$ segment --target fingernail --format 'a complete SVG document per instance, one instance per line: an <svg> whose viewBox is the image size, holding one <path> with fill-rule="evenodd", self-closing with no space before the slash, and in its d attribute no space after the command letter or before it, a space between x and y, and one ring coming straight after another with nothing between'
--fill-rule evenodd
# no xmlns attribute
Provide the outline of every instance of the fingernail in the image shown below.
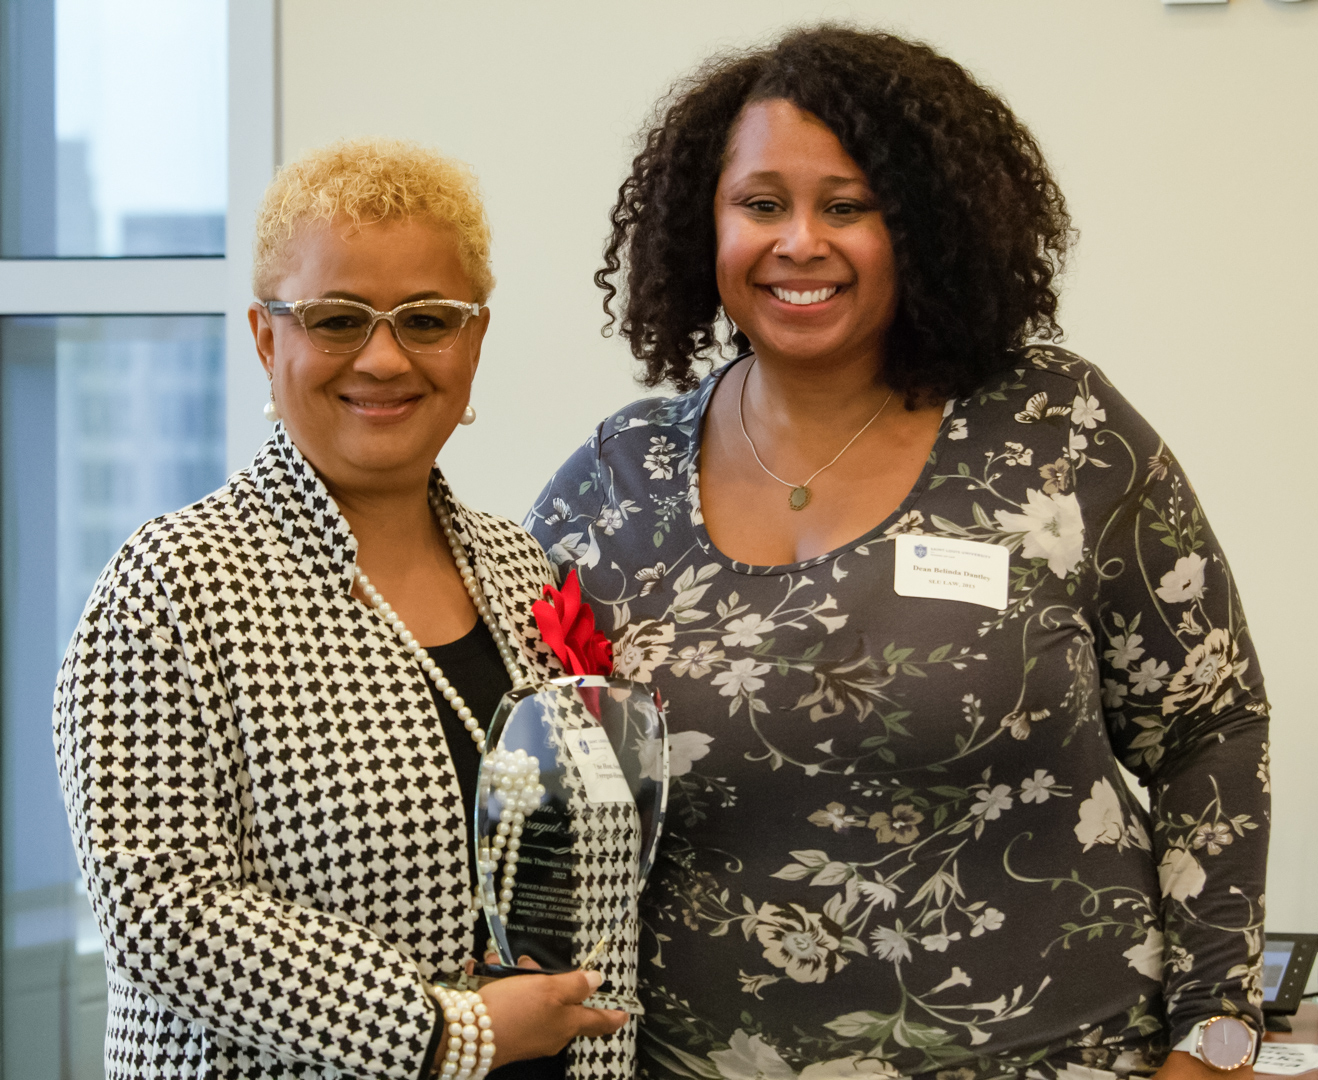
<svg viewBox="0 0 1318 1080"><path fill-rule="evenodd" d="M589 988L592 992L598 989L605 979L601 971L595 970L590 970L585 973Z"/></svg>

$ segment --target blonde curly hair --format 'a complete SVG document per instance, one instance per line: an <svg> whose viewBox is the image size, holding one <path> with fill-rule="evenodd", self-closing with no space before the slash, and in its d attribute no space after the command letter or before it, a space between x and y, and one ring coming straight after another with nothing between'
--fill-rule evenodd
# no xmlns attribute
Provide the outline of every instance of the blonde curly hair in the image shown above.
<svg viewBox="0 0 1318 1080"><path fill-rule="evenodd" d="M356 224L421 217L456 229L459 258L472 283L477 303L485 303L495 284L490 265L490 232L476 177L468 165L413 142L380 138L343 140L310 151L281 168L266 191L257 214L252 284L256 297L270 300L284 268L289 242L302 225L344 217Z"/></svg>

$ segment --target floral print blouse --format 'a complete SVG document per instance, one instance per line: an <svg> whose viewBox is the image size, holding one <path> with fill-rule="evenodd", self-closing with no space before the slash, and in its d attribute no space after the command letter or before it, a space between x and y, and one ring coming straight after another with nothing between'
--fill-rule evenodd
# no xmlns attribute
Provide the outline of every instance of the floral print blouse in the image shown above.
<svg viewBox="0 0 1318 1080"><path fill-rule="evenodd" d="M784 1080L937 1073L939 1080L1145 1072L1198 1021L1227 1011L1260 1025L1260 963L1269 802L1267 712L1260 672L1233 579L1189 484L1167 447L1092 364L1054 347L1031 347L969 399L950 402L922 475L901 506L866 535L825 556L789 566L739 564L714 548L702 524L698 490L701 419L722 369L685 396L640 401L607 419L551 480L526 521L562 574L575 565L603 628L612 630L617 675L655 685L669 704L672 778L663 853L642 903L645 1004L640 1050L643 1075L703 1080ZM904 532L1005 547L1010 557L1006 608L895 593L895 538ZM1148 814L1127 786L1118 761L1149 790Z"/></svg>

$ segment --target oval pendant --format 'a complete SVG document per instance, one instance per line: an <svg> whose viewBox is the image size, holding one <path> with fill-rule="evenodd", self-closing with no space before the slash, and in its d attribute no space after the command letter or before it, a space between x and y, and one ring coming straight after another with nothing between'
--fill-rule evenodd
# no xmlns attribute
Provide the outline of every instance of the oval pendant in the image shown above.
<svg viewBox="0 0 1318 1080"><path fill-rule="evenodd" d="M811 490L806 485L800 485L793 488L789 497L789 505L792 510L798 511L803 509L808 505L811 500L812 494Z"/></svg>

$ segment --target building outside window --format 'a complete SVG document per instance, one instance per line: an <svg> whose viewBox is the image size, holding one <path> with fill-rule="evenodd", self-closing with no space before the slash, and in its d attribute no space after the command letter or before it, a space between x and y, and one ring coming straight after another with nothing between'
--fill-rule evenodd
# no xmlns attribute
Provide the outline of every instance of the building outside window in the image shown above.
<svg viewBox="0 0 1318 1080"><path fill-rule="evenodd" d="M0 248L4 257L223 256L226 202L226 5L214 0L7 0L4 51L3 199L0 203Z"/></svg>

